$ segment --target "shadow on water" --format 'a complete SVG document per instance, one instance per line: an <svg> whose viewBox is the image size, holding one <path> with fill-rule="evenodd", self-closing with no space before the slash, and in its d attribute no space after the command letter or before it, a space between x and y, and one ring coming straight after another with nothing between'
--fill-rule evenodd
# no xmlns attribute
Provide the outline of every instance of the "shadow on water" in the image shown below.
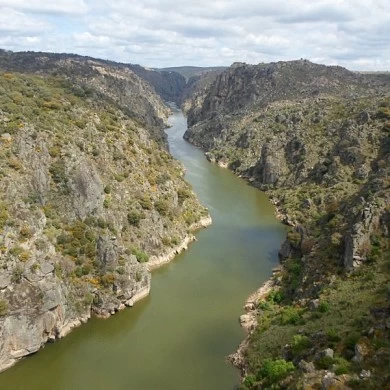
<svg viewBox="0 0 390 390"><path fill-rule="evenodd" d="M62 340L46 347L41 351L0 375L0 389L25 390L90 390L106 389L159 390L203 390L234 389L239 379L238 373L224 358L234 351L244 336L243 330L239 327L238 320L245 299L269 277L272 269L277 263L277 252L284 238L285 228L275 219L274 208L264 194L248 185L229 171L207 162L202 151L184 141L182 136L186 128L185 118L180 111L176 110L170 119L172 126L167 132L171 153L186 166L186 177L202 201L209 209L213 219L213 225L197 233L198 241L191 244L189 250L176 257L171 263L153 272L151 295L136 305L106 320L93 319Z"/></svg>

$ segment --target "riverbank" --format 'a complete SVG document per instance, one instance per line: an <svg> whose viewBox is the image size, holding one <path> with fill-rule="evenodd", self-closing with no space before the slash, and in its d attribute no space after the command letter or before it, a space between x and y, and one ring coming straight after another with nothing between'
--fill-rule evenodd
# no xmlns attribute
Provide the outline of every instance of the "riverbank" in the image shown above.
<svg viewBox="0 0 390 390"><path fill-rule="evenodd" d="M187 234L183 239L181 243L173 247L168 250L163 254L159 256L152 256L147 263L147 267L148 271L154 270L168 263L173 260L175 256L188 249L188 245L197 239L193 234ZM208 227L212 224L212 220L210 215L201 218L198 222L191 225L189 229L190 231L194 232L197 230Z"/></svg>
<svg viewBox="0 0 390 390"><path fill-rule="evenodd" d="M77 317L65 319L65 315L58 306L47 316L43 320L43 330L47 335L45 342L38 342L28 348L14 350L12 354L13 360L8 359L0 362L0 373L10 368L14 365L21 359L40 350L47 343L52 343L67 336L75 329L88 322L93 315L101 319L106 319L128 307L132 307L141 300L149 296L151 288L149 275L146 284L142 286L135 291L128 292L124 294L122 299L114 303L108 302L106 306L102 306L98 308L90 306L89 310L85 308L82 313ZM183 251L188 249L188 245L196 239L195 235L191 234L187 234L179 244L158 256L151 257L149 261L146 265L147 270L150 272L167 264ZM195 223L190 226L189 231L193 232L211 225L212 221L211 216L207 215Z"/></svg>

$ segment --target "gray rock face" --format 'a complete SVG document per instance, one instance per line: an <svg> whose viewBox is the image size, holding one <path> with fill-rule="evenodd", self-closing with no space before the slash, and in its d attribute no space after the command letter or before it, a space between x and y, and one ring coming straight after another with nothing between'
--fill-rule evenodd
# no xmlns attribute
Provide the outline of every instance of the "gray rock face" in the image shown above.
<svg viewBox="0 0 390 390"><path fill-rule="evenodd" d="M106 237L99 236L97 243L97 257L100 263L105 267L113 266L117 264L118 260L118 256L116 242L116 238L112 237L104 236Z"/></svg>
<svg viewBox="0 0 390 390"><path fill-rule="evenodd" d="M3 289L5 289L11 282L11 275L7 273L2 273L0 276L0 290Z"/></svg>
<svg viewBox="0 0 390 390"><path fill-rule="evenodd" d="M63 285L61 286L53 275L49 273L49 277L43 279L32 286L30 282L22 281L17 287L18 291L17 296L14 290L16 286L11 286L3 293L12 308L12 313L0 322L0 366L1 370L13 365L15 361L25 356L36 352L50 339L58 338L63 329L76 320L80 314L68 309L67 298L68 291ZM36 300L41 300L41 306L35 306Z"/></svg>
<svg viewBox="0 0 390 390"><path fill-rule="evenodd" d="M71 181L69 185L72 189L73 193L73 203L74 209L80 219L84 219L85 217L93 212L98 212L102 210L104 198L103 185L98 173L93 165L89 162L85 160L81 160L75 169L75 173L71 176Z"/></svg>
<svg viewBox="0 0 390 390"><path fill-rule="evenodd" d="M311 373L315 371L315 367L313 363L314 362L307 362L303 360L302 359L299 363L299 368L300 368L304 371L308 373Z"/></svg>
<svg viewBox="0 0 390 390"><path fill-rule="evenodd" d="M261 155L258 166L257 171L261 181L264 184L272 184L272 185L276 184L279 178L280 172L280 165L276 150L275 152L268 144L264 144L261 151Z"/></svg>
<svg viewBox="0 0 390 390"><path fill-rule="evenodd" d="M366 258L368 249L370 246L370 236L374 229L378 227L379 223L379 217L375 206L370 204L365 206L363 210L356 216L352 231L348 233L345 239L344 262L344 266L349 270L360 265Z"/></svg>
<svg viewBox="0 0 390 390"><path fill-rule="evenodd" d="M282 261L288 258L291 254L293 249L292 250L291 244L289 240L285 240L282 245L280 250L279 251L279 257L280 261Z"/></svg>
<svg viewBox="0 0 390 390"><path fill-rule="evenodd" d="M46 275L54 271L54 267L51 263L45 262L43 262L40 267L40 271L45 275Z"/></svg>

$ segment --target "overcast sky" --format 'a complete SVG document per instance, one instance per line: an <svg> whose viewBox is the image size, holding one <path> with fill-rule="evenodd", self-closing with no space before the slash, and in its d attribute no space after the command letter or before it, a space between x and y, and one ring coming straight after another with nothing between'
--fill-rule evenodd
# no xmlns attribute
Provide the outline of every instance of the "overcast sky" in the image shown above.
<svg viewBox="0 0 390 390"><path fill-rule="evenodd" d="M353 70L390 70L390 0L180 0L4 0L0 0L0 48L16 51L32 50L37 51L68 52L154 67L189 65L205 66L228 65L236 61L254 63L305 58L318 63L341 65Z"/></svg>

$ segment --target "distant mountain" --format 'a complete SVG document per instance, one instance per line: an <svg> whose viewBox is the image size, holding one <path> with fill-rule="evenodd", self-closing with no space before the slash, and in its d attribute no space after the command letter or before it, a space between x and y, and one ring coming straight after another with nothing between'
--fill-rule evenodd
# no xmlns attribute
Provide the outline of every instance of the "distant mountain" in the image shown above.
<svg viewBox="0 0 390 390"><path fill-rule="evenodd" d="M181 66L177 67L157 68L155 68L155 70L165 72L174 72L179 74L183 76L188 81L191 77L198 76L199 76L205 73L212 72L217 72L219 73L225 70L228 67L206 67L186 66Z"/></svg>

